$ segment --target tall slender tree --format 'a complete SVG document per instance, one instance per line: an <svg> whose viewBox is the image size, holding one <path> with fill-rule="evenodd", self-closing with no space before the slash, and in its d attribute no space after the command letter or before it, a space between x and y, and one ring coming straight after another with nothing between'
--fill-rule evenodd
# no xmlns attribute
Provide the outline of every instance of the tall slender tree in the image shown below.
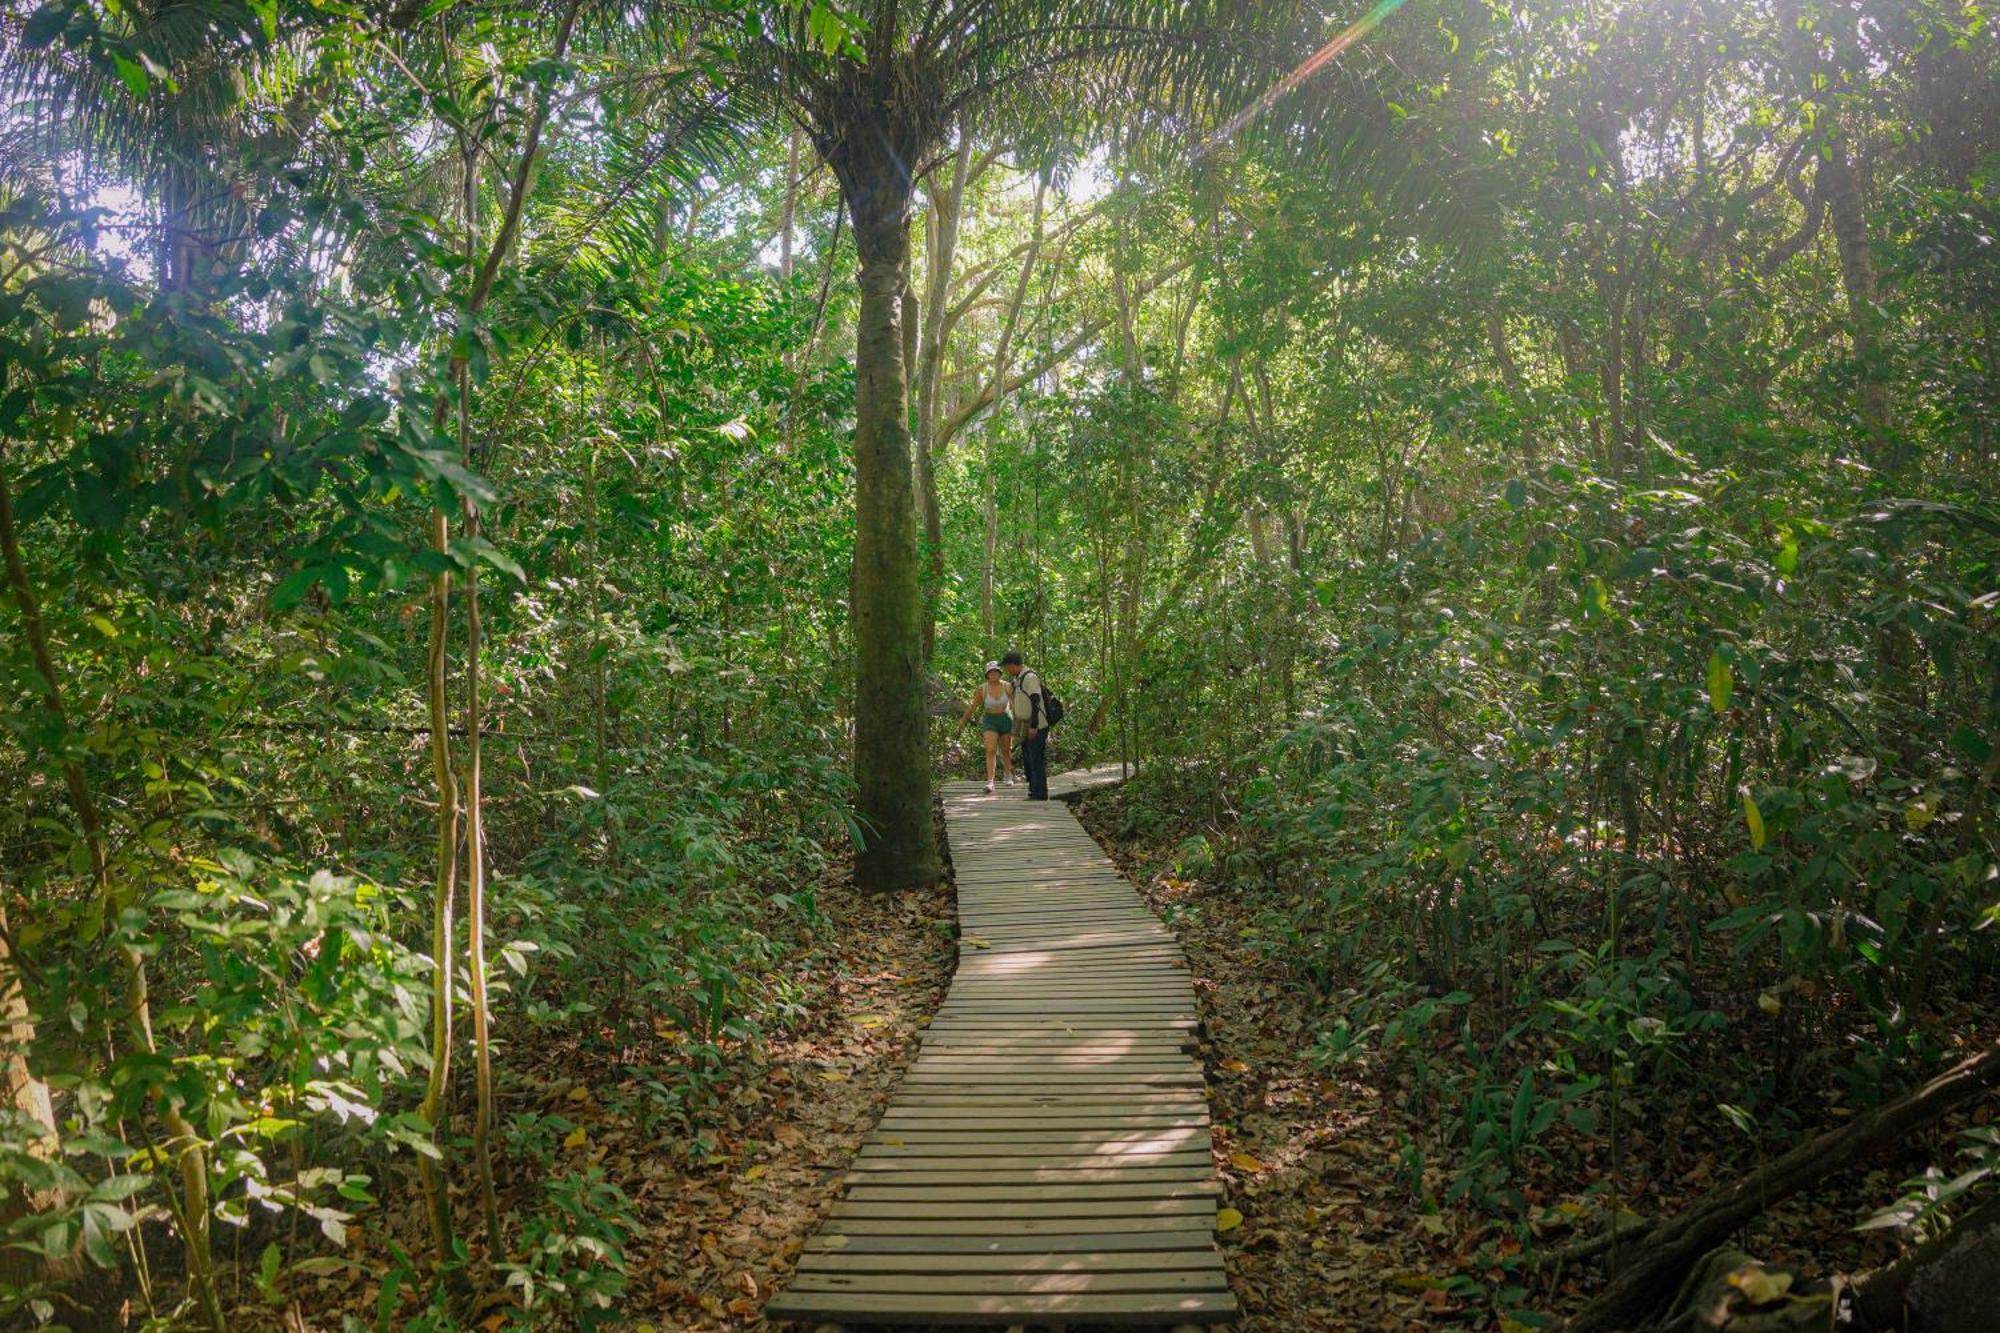
<svg viewBox="0 0 2000 1333"><path fill-rule="evenodd" d="M924 702L923 605L902 295L908 285L909 227L916 184L926 171L952 155L944 146L949 126L1003 127L1032 120L1054 81L1090 68L1097 112L1131 119L1152 103L1162 122L1200 131L1217 107L1241 101L1241 89L1266 87L1327 35L1314 30L1317 8L1288 0L1252 8L1219 0L975 0L867 0L844 22L824 5L789 9L762 28L747 49L776 73L785 111L802 126L838 181L856 239L859 288L855 441L856 527L850 610L856 649L854 756L858 812L866 840L857 864L862 883L885 891L920 886L936 878L937 860L929 812L928 725ZM1345 150L1369 136L1352 135L1339 141Z"/></svg>

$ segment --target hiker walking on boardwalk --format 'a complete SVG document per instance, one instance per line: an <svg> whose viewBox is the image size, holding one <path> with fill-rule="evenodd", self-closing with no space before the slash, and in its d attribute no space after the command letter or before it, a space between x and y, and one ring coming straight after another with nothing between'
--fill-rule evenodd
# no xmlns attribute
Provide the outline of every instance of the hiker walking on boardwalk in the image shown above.
<svg viewBox="0 0 2000 1333"><path fill-rule="evenodd" d="M985 749L986 775L985 792L992 793L995 786L996 755L1005 772L1006 785L1012 786L1016 781L1013 770L1011 736L1014 726L1012 711L1014 690L1010 681L1004 676L999 662L986 662L984 682L978 687L961 720L969 724L976 715L980 715Z"/></svg>
<svg viewBox="0 0 2000 1333"><path fill-rule="evenodd" d="M1048 800L1046 743L1049 718L1045 689L1038 673L1026 667L1020 651L1008 651L1001 660L1001 665L1013 683L1012 713L1016 729L1021 733L1021 766L1027 781L1029 800Z"/></svg>

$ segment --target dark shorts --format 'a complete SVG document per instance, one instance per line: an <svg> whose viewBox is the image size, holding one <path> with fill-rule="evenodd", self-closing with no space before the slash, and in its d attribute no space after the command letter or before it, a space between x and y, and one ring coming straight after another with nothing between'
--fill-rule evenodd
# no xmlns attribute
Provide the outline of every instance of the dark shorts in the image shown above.
<svg viewBox="0 0 2000 1333"><path fill-rule="evenodd" d="M1010 714L1004 713L985 713L983 717L983 730L1000 735L1006 735L1011 734L1013 727L1013 720Z"/></svg>

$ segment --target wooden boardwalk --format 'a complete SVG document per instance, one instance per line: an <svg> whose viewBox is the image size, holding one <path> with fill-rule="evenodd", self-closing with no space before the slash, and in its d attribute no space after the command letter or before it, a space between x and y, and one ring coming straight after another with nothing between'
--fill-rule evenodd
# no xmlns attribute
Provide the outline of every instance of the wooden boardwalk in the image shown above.
<svg viewBox="0 0 2000 1333"><path fill-rule="evenodd" d="M1188 970L1178 945L1060 801L1026 803L1017 787L986 796L974 782L945 786L944 809L957 886L961 934L957 976L900 1088L848 1173L845 1191L802 1255L793 1281L763 1311L772 1320L846 1324L1166 1326L1228 1322L1238 1313L1213 1238L1216 1210L1205 1087L1192 1047L1196 1015ZM1116 767L1054 778L1052 793L1117 779Z"/></svg>

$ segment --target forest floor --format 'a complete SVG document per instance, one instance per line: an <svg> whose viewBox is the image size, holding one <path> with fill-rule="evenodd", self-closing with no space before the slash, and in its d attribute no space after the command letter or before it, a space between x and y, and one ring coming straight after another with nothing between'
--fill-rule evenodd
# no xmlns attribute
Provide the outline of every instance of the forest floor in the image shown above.
<svg viewBox="0 0 2000 1333"><path fill-rule="evenodd" d="M949 986L955 955L950 885L896 896L863 893L842 869L815 887L824 923L779 969L805 988L800 1017L757 1050L741 1046L702 1110L700 1130L641 1124L645 1093L613 1053L530 1048L528 1032L510 1054L511 1067L540 1071L502 1091L502 1118L531 1110L573 1123L553 1172L597 1169L628 1198L634 1228L625 1246L629 1279L607 1327L637 1333L766 1327L759 1313L831 1203L847 1164L876 1122L915 1049L915 1039ZM387 1236L416 1256L428 1251L411 1187L410 1206L351 1229L343 1268L311 1280L295 1304L280 1313L243 1290L232 1328L333 1331L346 1315L373 1321L390 1259ZM511 1326L512 1297L500 1292L465 1323L485 1333ZM503 1197L541 1185L519 1168L499 1183ZM463 1195L456 1203L461 1226L476 1227L477 1200ZM413 1308L405 1301L385 1326L404 1328Z"/></svg>
<svg viewBox="0 0 2000 1333"><path fill-rule="evenodd" d="M898 897L860 892L844 873L819 891L826 921L803 972L815 991L808 1024L769 1043L759 1075L742 1083L729 1099L730 1125L720 1138L731 1150L726 1160L654 1175L640 1213L649 1237L638 1249L628 1312L650 1311L659 1330L764 1328L760 1309L792 1270L793 1262L833 1202L845 1169L880 1117L916 1048L916 1039L949 987L955 959L953 899L948 884Z"/></svg>
<svg viewBox="0 0 2000 1333"><path fill-rule="evenodd" d="M1243 1224L1220 1237L1247 1333L1281 1333L1292 1330L1420 1330L1478 1320L1448 1285L1461 1268L1462 1247L1479 1245L1480 1236L1461 1233L1456 1219L1419 1214L1408 1184L1397 1178L1400 1152L1418 1128L1388 1092L1348 1073L1329 1077L1306 1062L1312 1014L1286 970L1251 947L1251 914L1242 897L1166 873L1177 838L1123 844L1111 835L1115 819L1102 798L1083 803L1083 822L1137 885L1150 906L1173 923L1188 956L1201 1011L1202 1055L1210 1087L1217 1165L1228 1205L1242 1214Z"/></svg>
<svg viewBox="0 0 2000 1333"><path fill-rule="evenodd" d="M1440 1205L1451 1177L1439 1143L1440 1111L1413 1095L1411 1081L1370 1060L1327 1073L1307 1057L1338 996L1315 998L1295 973L1257 946L1259 904L1238 890L1173 874L1177 850L1193 828L1167 828L1125 840L1121 793L1101 792L1081 803L1082 821L1183 940L1201 1008L1202 1054L1211 1094L1217 1168L1242 1223L1220 1238L1246 1333L1474 1330L1521 1333L1578 1310L1599 1283L1595 1268L1550 1269L1536 1259L1576 1241L1601 1214L1606 1163L1560 1154L1524 1163L1520 1185L1535 1223L1525 1246L1518 1221L1464 1202ZM1738 1237L1744 1251L1812 1274L1865 1269L1895 1257L1903 1249L1888 1231L1857 1231L1856 1224L1897 1197L1899 1183L1955 1156L1954 1137L1966 1125L2000 1118L2000 1108L1988 1103L1772 1209ZM1669 1218L1697 1196L1759 1164L1751 1144L1719 1135L1711 1123L1720 1086L1649 1090L1645 1123L1626 1137L1624 1204L1651 1221ZM1969 1009L1959 1030L1970 1035L1990 1028L1992 1019ZM1450 1062L1454 1041L1446 1038L1427 1058ZM1839 1106L1818 1106L1825 1123L1849 1113Z"/></svg>
<svg viewBox="0 0 2000 1333"><path fill-rule="evenodd" d="M1516 1333L1581 1305L1595 1277L1537 1270L1516 1223L1466 1203L1438 1207L1450 1178L1438 1146L1438 1111L1371 1061L1323 1071L1307 1055L1330 999L1313 999L1278 959L1257 949L1256 904L1234 890L1170 872L1184 829L1121 842L1120 794L1105 791L1082 803L1083 821L1183 939L1200 1005L1218 1172L1241 1222L1220 1237L1247 1333L1460 1328ZM642 1126L633 1109L644 1097L617 1059L574 1051L512 1052L511 1063L543 1072L513 1089L504 1111L536 1110L574 1123L559 1170L597 1168L629 1198L636 1231L626 1246L630 1277L610 1327L633 1332L769 1329L760 1312L833 1200L845 1168L885 1106L953 975L955 918L950 884L899 897L861 893L842 870L815 887L825 923L778 968L806 988L800 1017L757 1052L742 1048L710 1096L700 1131ZM1937 1139L1776 1209L1744 1238L1745 1248L1774 1261L1878 1263L1895 1249L1887 1235L1850 1230L1939 1148ZM1675 1114L1632 1138L1625 1169L1632 1206L1654 1219L1755 1160ZM318 1331L375 1311L388 1260L379 1225L353 1231L342 1269L314 1279L280 1321L250 1293L236 1327ZM1541 1219L1535 1231L1544 1250L1567 1243L1563 1217L1587 1225L1602 1174L1589 1162L1549 1160L1526 1168L1522 1191ZM387 1228L411 1254L426 1249L414 1207ZM495 1333L510 1322L499 1304L477 1311L470 1326ZM473 1223L474 1200L460 1199L460 1218ZM539 1182L502 1180L503 1194Z"/></svg>

